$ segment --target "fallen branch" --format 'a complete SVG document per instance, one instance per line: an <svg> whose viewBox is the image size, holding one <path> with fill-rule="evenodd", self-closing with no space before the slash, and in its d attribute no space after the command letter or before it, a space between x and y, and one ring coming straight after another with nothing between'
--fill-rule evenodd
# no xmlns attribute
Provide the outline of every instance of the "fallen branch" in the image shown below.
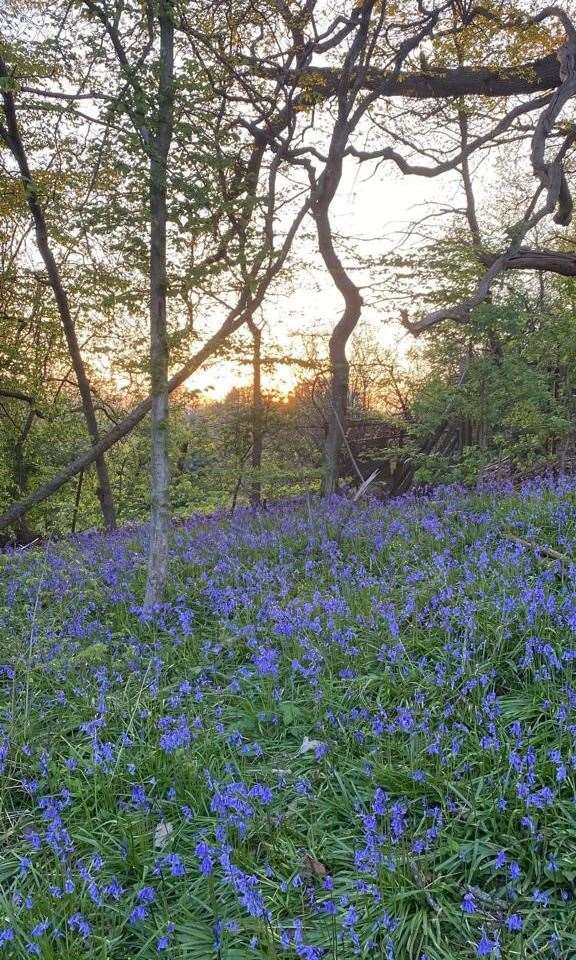
<svg viewBox="0 0 576 960"><path fill-rule="evenodd" d="M532 550L539 555L571 565L574 563L574 560L569 556L547 546L543 546L511 533L507 533L503 535L508 539Z"/></svg>

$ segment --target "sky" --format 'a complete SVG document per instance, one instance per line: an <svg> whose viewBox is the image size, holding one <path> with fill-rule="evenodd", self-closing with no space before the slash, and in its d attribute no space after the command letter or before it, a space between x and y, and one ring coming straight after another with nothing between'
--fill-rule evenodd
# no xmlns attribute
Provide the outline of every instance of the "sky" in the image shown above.
<svg viewBox="0 0 576 960"><path fill-rule="evenodd" d="M354 238L363 252L381 253L389 251L399 243L408 226L424 214L422 207L452 201L457 194L457 186L451 176L433 179L404 176L391 164L383 165L371 178L366 165L361 166L349 159L346 165L340 189L332 205L333 232ZM298 352L301 342L300 333L318 333L322 338L322 351L327 350L327 338L342 309L342 301L311 242L303 248L297 238L295 245L299 255L308 264L299 270L293 289L263 307L262 318L267 326L263 336L264 350L268 331L268 343L272 336L285 348ZM186 384L191 390L200 390L204 399L221 399L234 387L249 385L251 372L247 366L224 361L217 361L200 370ZM401 357L413 344L413 340L399 323L384 317L382 307L368 305L364 307L361 323L382 347L393 348ZM265 375L264 388L287 392L295 385L299 368L283 367ZM366 290L364 300L370 300L370 291Z"/></svg>

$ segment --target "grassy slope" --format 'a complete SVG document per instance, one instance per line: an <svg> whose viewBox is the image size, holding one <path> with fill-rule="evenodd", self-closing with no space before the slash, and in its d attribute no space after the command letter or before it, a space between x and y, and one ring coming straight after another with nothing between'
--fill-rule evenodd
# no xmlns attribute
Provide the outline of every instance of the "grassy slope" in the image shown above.
<svg viewBox="0 0 576 960"><path fill-rule="evenodd" d="M508 537L510 531L576 557L576 483L530 485L519 495L438 491L429 501L404 500L392 505L290 505L264 515L193 521L175 531L169 602L151 616L140 609L143 549L141 532L127 529L110 538L87 534L44 550L0 558L2 645L0 680L2 782L0 800L2 826L0 956L59 958L242 958L367 956L443 960L488 955L516 958L576 956L574 893L576 692L574 686L576 603L573 592L576 567L546 559Z"/></svg>

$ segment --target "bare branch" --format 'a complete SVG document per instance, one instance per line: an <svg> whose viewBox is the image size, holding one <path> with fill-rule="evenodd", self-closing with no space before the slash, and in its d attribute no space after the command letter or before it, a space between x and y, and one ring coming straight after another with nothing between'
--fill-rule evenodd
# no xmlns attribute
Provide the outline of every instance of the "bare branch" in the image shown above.
<svg viewBox="0 0 576 960"><path fill-rule="evenodd" d="M417 164L412 164L391 147L373 151L362 151L350 145L346 153L362 161L378 159L385 160L391 160L396 164L403 174L433 178L454 169L473 154L479 148L493 140L508 129L517 118L546 106L551 102L552 95L545 95L529 102L518 105L510 111L487 133L471 141L450 159L431 167Z"/></svg>

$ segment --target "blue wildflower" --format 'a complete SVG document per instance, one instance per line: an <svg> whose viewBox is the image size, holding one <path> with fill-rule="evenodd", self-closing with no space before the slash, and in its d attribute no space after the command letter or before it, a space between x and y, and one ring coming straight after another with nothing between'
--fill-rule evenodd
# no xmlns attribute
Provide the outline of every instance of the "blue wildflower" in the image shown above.
<svg viewBox="0 0 576 960"><path fill-rule="evenodd" d="M14 930L10 926L0 931L0 947L10 942L13 942L15 938Z"/></svg>
<svg viewBox="0 0 576 960"><path fill-rule="evenodd" d="M483 930L481 938L476 947L476 953L479 957L492 955L499 956L499 946L498 941L491 939Z"/></svg>
<svg viewBox="0 0 576 960"><path fill-rule="evenodd" d="M82 936L83 939L88 939L90 936L92 931L89 922L78 912L69 917L68 925Z"/></svg>
<svg viewBox="0 0 576 960"><path fill-rule="evenodd" d="M466 913L471 914L476 912L476 905L473 892L467 892L463 897L461 905L461 910Z"/></svg>

